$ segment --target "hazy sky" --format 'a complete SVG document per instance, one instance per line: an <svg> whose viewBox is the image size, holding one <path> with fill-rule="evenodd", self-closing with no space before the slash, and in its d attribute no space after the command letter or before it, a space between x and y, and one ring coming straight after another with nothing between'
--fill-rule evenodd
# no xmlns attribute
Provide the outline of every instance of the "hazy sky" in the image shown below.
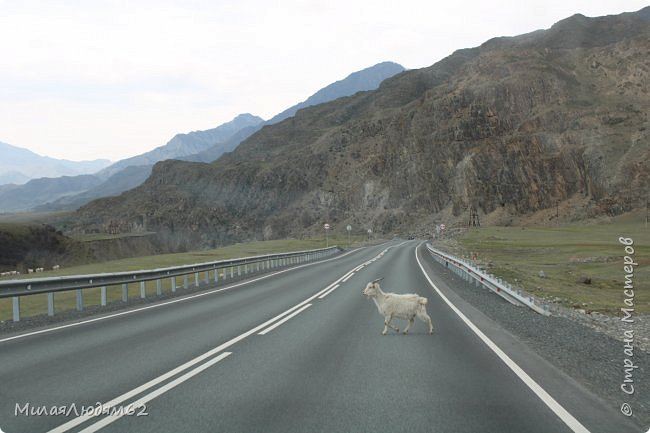
<svg viewBox="0 0 650 433"><path fill-rule="evenodd" d="M320 0L316 1L114 0L0 0L0 140L44 155L75 160L105 158L116 160L142 153L166 143L175 133L212 128L246 111L268 119L330 83L381 61L394 61L409 69L429 66L457 49L476 46L494 36L510 36L550 27L554 23L575 13L597 16L638 10L647 5L645 1L623 0L446 1Z"/></svg>

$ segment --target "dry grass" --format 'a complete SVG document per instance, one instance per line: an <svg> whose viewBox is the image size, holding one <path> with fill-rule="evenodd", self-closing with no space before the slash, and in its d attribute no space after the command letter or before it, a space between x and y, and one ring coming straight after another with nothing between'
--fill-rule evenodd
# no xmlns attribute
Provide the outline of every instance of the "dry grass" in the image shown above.
<svg viewBox="0 0 650 433"><path fill-rule="evenodd" d="M65 268L55 271L39 273L37 277L46 277L68 275L80 275L101 273L150 269L216 261L220 260L295 251L324 248L326 243L324 238L300 240L292 239L243 243L212 250L139 257ZM26 317L43 314L47 314L47 294L26 296L21 298L21 317ZM55 311L73 310L76 306L76 295L74 291L55 293ZM100 305L100 288L92 288L83 290L84 305ZM12 316L12 299L0 299L0 321L11 320ZM107 288L107 302L122 300L122 286L111 286ZM140 298L140 283L129 285L129 298ZM156 281L146 282L146 297L152 297L156 295ZM347 238L329 238L329 245L347 245ZM167 278L162 281L162 287L163 293L171 291L171 279ZM188 274L188 286L193 287L195 283L194 274ZM184 286L184 277L177 277L176 287ZM199 278L200 284L204 284L205 273L200 273ZM353 243L362 239L352 239Z"/></svg>
<svg viewBox="0 0 650 433"><path fill-rule="evenodd" d="M589 225L575 224L557 227L490 227L469 231L454 242L447 242L445 246L466 257L475 256L490 272L543 298L559 300L563 305L612 314L617 314L624 305L624 281L626 274L623 268L624 246L618 241L619 237L633 238L634 242L634 259L636 263L633 280L635 309L637 313L650 313L650 229L643 224L620 221L608 224ZM591 285L578 282L582 276L591 277ZM546 278L539 277L540 271L545 272Z"/></svg>

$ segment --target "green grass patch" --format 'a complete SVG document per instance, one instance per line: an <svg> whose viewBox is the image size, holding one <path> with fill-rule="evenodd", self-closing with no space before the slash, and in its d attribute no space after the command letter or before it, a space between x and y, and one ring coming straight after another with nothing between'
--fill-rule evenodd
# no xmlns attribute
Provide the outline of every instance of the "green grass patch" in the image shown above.
<svg viewBox="0 0 650 433"><path fill-rule="evenodd" d="M201 263L238 258L296 251L324 248L327 242L323 237L303 240L293 239L251 242L232 245L217 249L182 253L147 256L96 263L65 268L59 270L20 276L24 278L47 277L70 275L81 275L152 269ZM47 294L21 297L21 317L28 317L47 313ZM55 311L64 311L76 309L76 291L55 293ZM100 288L83 289L84 305L100 305ZM12 299L0 299L0 320L12 320ZM122 299L122 286L108 286L107 291L108 303ZM140 285L135 283L128 286L128 298L140 298ZM341 237L329 237L329 247L334 245L347 246L348 239ZM156 281L148 281L146 285L146 297L156 296ZM162 280L162 290L165 294L171 291L171 280L167 278ZM195 274L188 274L188 286L195 287ZM184 287L184 277L176 277L176 288ZM351 237L352 243L363 241L363 236ZM200 285L204 285L205 273L200 273L199 278ZM213 279L212 273L209 279Z"/></svg>
<svg viewBox="0 0 650 433"><path fill-rule="evenodd" d="M624 282L626 274L623 268L624 246L618 241L619 237L633 238L634 242L634 259L638 265L634 269L633 276L635 312L641 314L650 313L650 229L643 224L629 223L614 223L595 225L576 224L558 227L489 227L468 231L454 242L445 242L442 246L468 258L475 256L478 262L490 272L542 298L551 299L559 298L563 305L616 315L624 305ZM591 277L591 285L578 282L581 277ZM544 272L546 278L539 277L540 271Z"/></svg>
<svg viewBox="0 0 650 433"><path fill-rule="evenodd" d="M138 232L136 233L129 233L113 234L99 233L85 234L71 235L70 237L75 240L81 242L87 242L119 239L126 238L143 237L156 234L153 232Z"/></svg>

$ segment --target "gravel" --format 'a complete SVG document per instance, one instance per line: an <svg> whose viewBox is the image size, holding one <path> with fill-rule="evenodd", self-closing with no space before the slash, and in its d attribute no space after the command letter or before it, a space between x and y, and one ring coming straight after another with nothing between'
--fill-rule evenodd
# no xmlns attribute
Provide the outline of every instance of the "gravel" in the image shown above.
<svg viewBox="0 0 650 433"><path fill-rule="evenodd" d="M592 392L602 398L618 411L623 402L627 401L633 409L633 418L642 426L650 425L650 363L650 316L633 316L634 324L627 324L615 317L608 317L601 314L592 315L570 310L561 310L551 316L543 316L525 307L514 306L486 289L478 288L466 282L436 263L450 285L459 296L517 337L545 359L576 380ZM624 378L624 360L629 357L624 353L625 345L623 341L625 329L634 329L633 357L629 358L638 367L633 373L635 393L630 397L624 394L620 388Z"/></svg>

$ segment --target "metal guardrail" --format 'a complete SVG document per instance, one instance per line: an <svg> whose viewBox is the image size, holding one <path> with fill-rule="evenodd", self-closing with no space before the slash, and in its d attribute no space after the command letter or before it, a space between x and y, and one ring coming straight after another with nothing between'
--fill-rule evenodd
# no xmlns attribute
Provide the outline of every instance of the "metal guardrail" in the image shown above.
<svg viewBox="0 0 650 433"><path fill-rule="evenodd" d="M162 279L171 278L171 292L177 292L176 277L184 276L183 288L188 289L188 276L194 273L194 287L200 287L200 273L205 272L204 284L209 284L212 280L216 283L220 281L233 279L250 273L317 260L331 255L341 250L337 245L328 248L240 258L173 267L125 272L19 279L0 281L0 298L13 298L13 322L20 321L20 297L48 293L48 316L54 316L54 293L75 290L77 294L76 307L78 311L83 311L83 289L101 287L101 305L105 306L107 302L106 287L122 285L122 302L128 302L128 284L140 283L140 298L146 298L146 281L156 281L156 295L162 295Z"/></svg>
<svg viewBox="0 0 650 433"><path fill-rule="evenodd" d="M464 279L469 282L474 281L477 286L483 285L509 302L515 305L525 305L538 313L547 316L551 314L548 305L542 304L532 296L492 275L485 272L472 262L461 259L434 248L430 244L426 244L427 248L431 254L439 263L443 264L448 268L450 263L452 266L451 270Z"/></svg>

